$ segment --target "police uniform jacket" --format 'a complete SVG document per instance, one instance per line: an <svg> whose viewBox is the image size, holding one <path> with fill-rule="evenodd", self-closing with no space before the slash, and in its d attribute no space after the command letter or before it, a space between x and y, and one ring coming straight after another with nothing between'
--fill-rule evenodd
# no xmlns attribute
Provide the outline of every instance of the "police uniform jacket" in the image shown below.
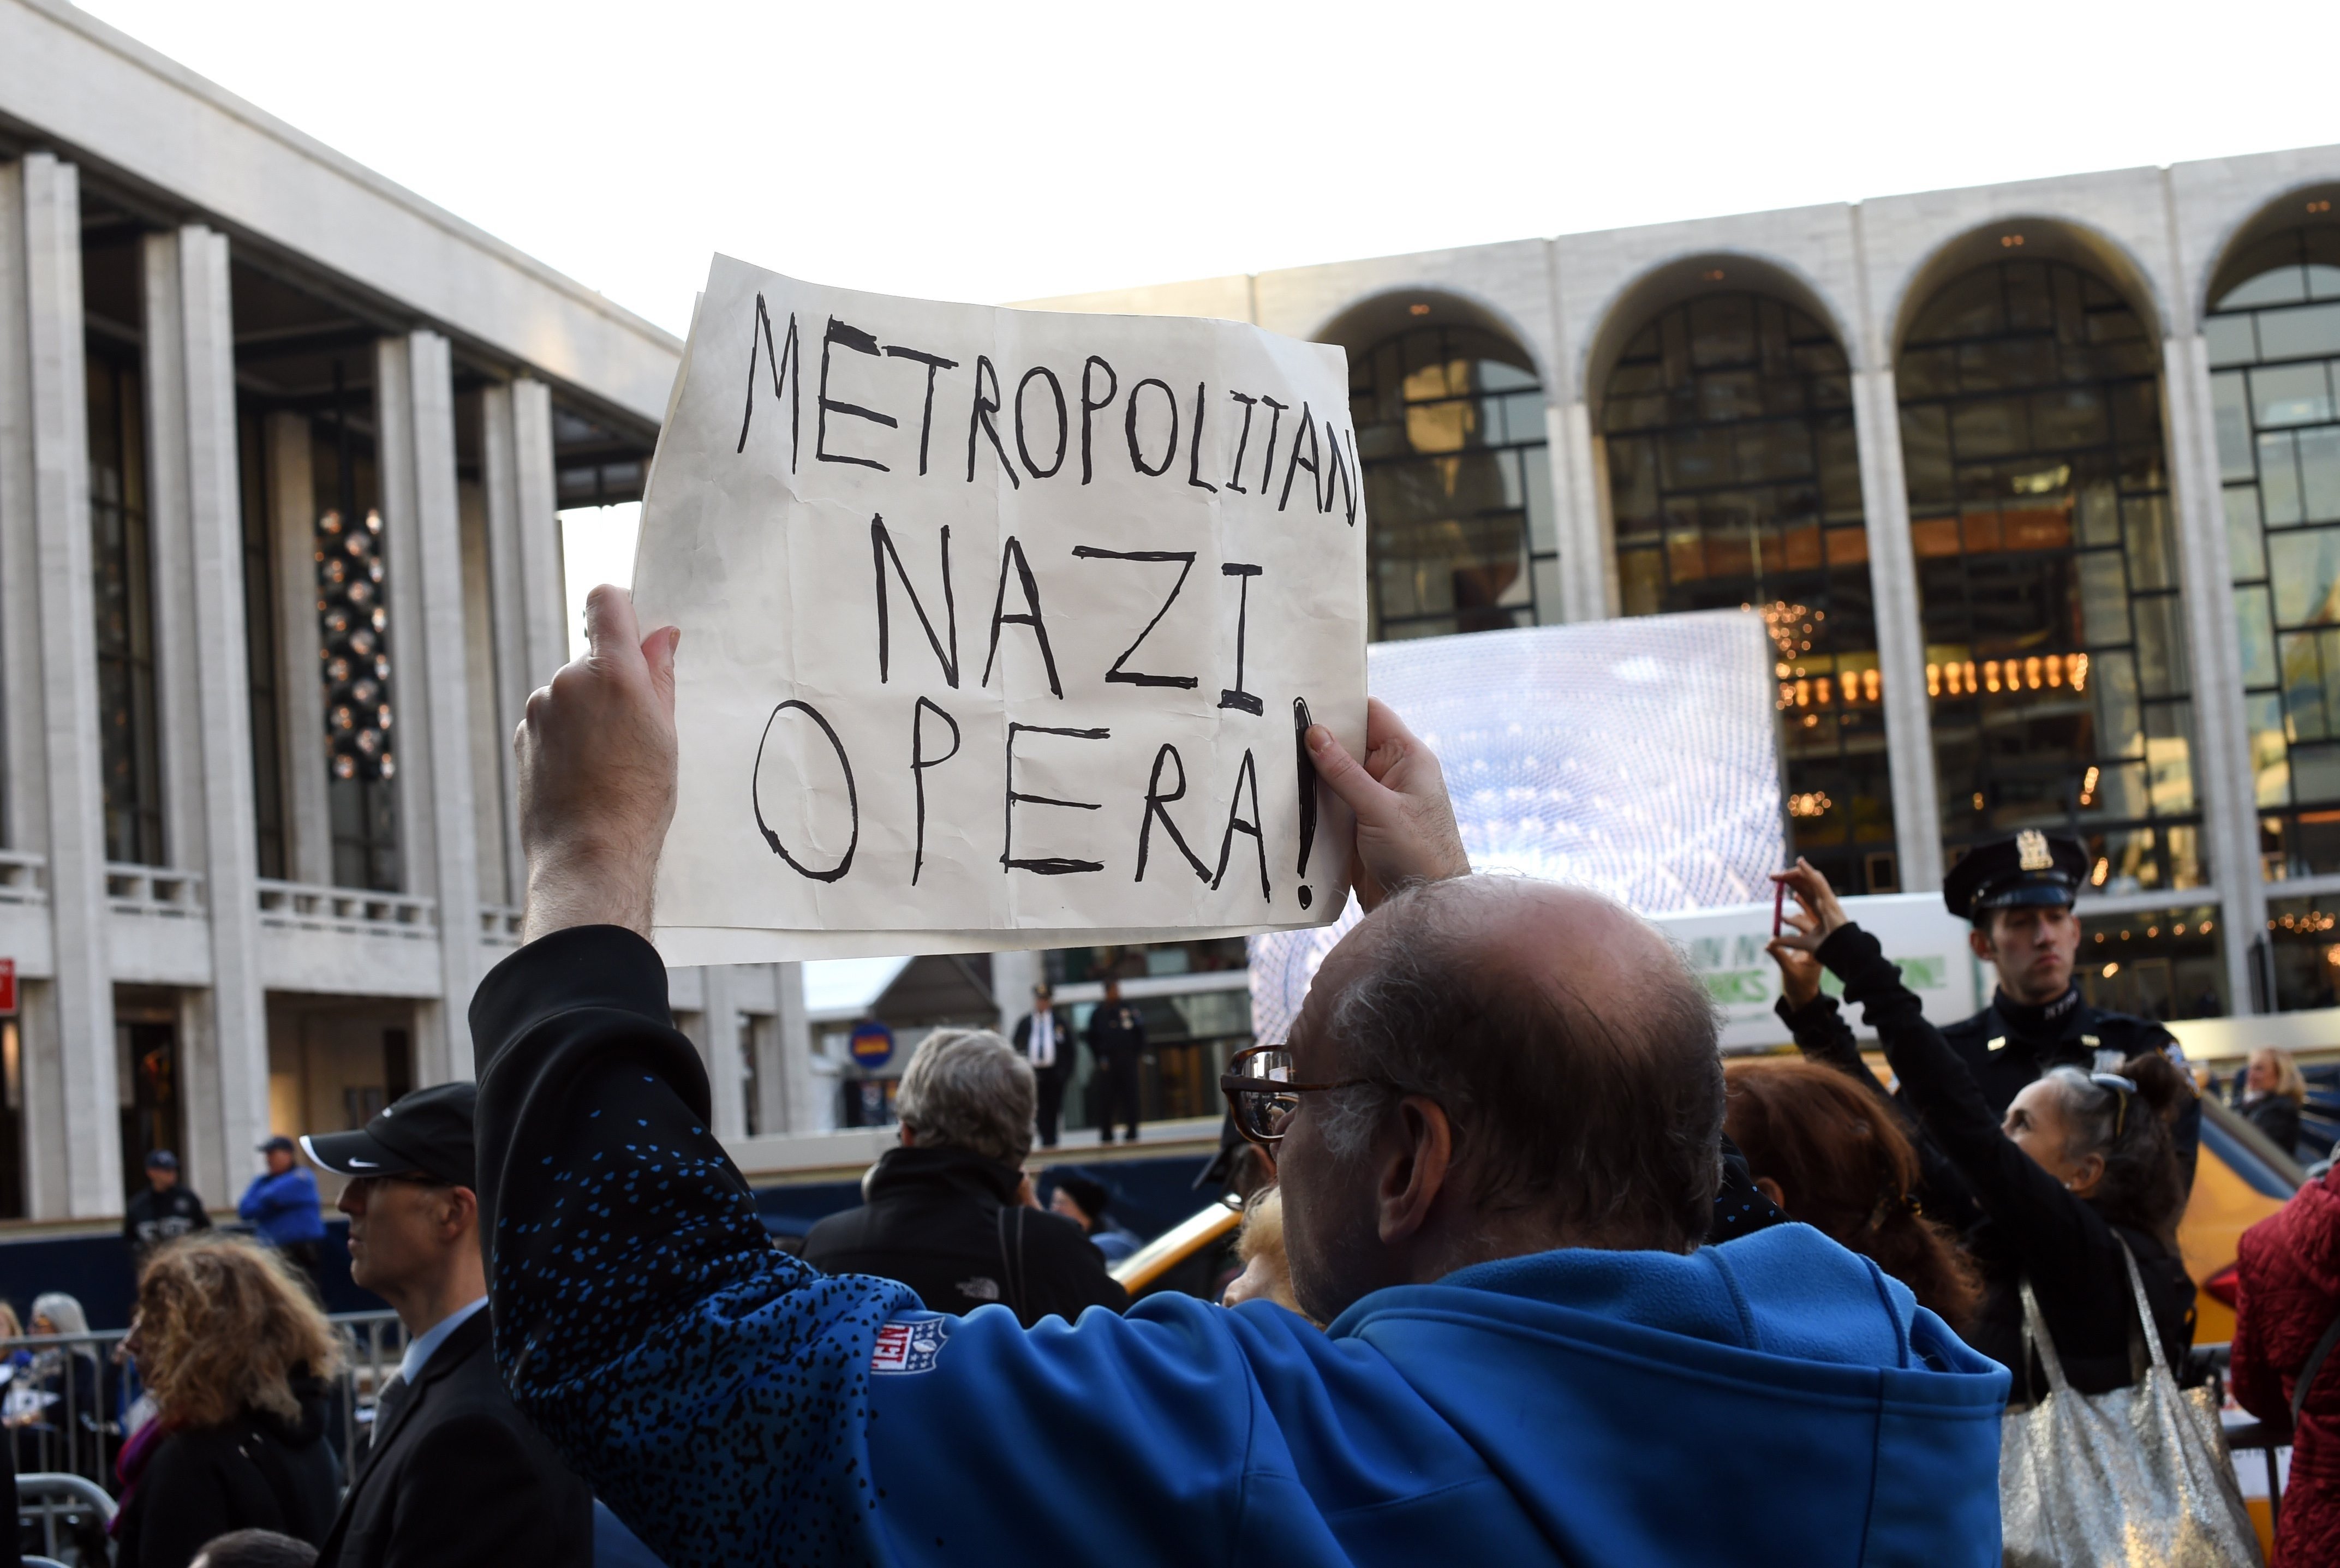
<svg viewBox="0 0 2340 1568"><path fill-rule="evenodd" d="M124 1226L124 1238L139 1255L159 1244L212 1226L210 1218L199 1197L183 1184L158 1192L150 1188L133 1196L126 1207Z"/></svg>
<svg viewBox="0 0 2340 1568"><path fill-rule="evenodd" d="M2122 1061L2141 1052L2160 1051L2183 1069L2186 1060L2176 1039L2159 1022L2097 1008L2085 1001L2076 983L2057 1001L2038 1007L2015 1002L2001 991L1979 1014L1940 1030L1943 1040L1967 1065L1990 1109L2001 1118L2018 1093L2053 1067L2070 1065L2085 1071L2119 1072ZM2189 1188L2196 1162L2201 1113L2198 1102L2189 1103L2172 1129L2173 1140Z"/></svg>
<svg viewBox="0 0 2340 1568"><path fill-rule="evenodd" d="M1100 1062L1125 1060L1143 1050L1147 1041L1140 1011L1126 1001L1099 1003L1089 1019L1086 1031L1086 1044Z"/></svg>

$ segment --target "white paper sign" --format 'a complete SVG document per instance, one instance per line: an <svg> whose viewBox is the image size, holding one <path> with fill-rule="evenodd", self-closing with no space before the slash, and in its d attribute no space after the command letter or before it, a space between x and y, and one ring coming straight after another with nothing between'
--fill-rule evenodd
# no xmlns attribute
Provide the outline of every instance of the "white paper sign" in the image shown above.
<svg viewBox="0 0 2340 1568"><path fill-rule="evenodd" d="M1298 734L1313 719L1362 748L1365 677L1364 508L1343 351L1226 321L1029 312L876 296L806 284L719 256L703 295L646 491L635 583L643 626L677 623L680 792L658 882L658 942L670 963L689 964L1157 940L1320 924L1346 900L1345 820L1308 768Z"/></svg>

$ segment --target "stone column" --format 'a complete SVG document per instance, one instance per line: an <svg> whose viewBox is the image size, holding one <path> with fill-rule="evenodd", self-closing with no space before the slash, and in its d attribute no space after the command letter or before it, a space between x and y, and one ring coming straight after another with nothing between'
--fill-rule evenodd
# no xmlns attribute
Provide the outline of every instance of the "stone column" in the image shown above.
<svg viewBox="0 0 2340 1568"><path fill-rule="evenodd" d="M1852 374L1853 399L1888 744L1900 888L1905 892L1937 891L1944 875L1938 780L1930 734L1930 705L1925 685L1925 646L1899 437L1898 394L1890 370L1856 370Z"/></svg>
<svg viewBox="0 0 2340 1568"><path fill-rule="evenodd" d="M153 593L151 597L164 838L162 864L193 872L205 864L203 706L200 696L194 597L191 592L193 537L185 327L179 273L180 233L148 233L142 241L144 445Z"/></svg>
<svg viewBox="0 0 2340 1568"><path fill-rule="evenodd" d="M35 1218L117 1215L123 1204L99 737L77 170L43 153L0 172L0 499L6 500L9 631L11 786L35 769L45 773L36 792L11 790L11 829L24 847L45 851L55 971L46 1005L27 1020L24 1068L27 1211Z"/></svg>
<svg viewBox="0 0 2340 1568"><path fill-rule="evenodd" d="M267 416L263 429L272 557L274 566L276 638L289 876L294 881L321 886L332 883L332 863L323 696L320 662L321 629L316 605L316 503L311 422L298 413L278 412Z"/></svg>
<svg viewBox="0 0 2340 1568"><path fill-rule="evenodd" d="M481 392L483 455L496 731L506 745L521 720L529 695L540 682L531 678L528 646L528 606L512 389L492 385ZM526 873L520 841L516 783L500 792L506 883L515 905L525 901Z"/></svg>
<svg viewBox="0 0 2340 1568"><path fill-rule="evenodd" d="M550 390L545 383L523 376L511 385L513 443L515 519L520 553L525 655L523 695L546 684L568 658L567 609L562 541L558 513Z"/></svg>
<svg viewBox="0 0 2340 1568"><path fill-rule="evenodd" d="M2256 791L2242 694L2241 660L2206 340L2196 332L2164 340L2164 358L2171 498L2176 518L2192 669L2192 705L2196 746L2194 772L2212 883L2219 892L2227 940L2223 944L2232 1013L2253 1012L2250 961L2251 942L2266 930L2266 899L2260 862Z"/></svg>
<svg viewBox="0 0 2340 1568"><path fill-rule="evenodd" d="M1003 1035L1008 1035L1019 1020L1030 1011L1032 988L1045 978L1045 963L1040 952L997 952L991 955L992 997L999 1016L996 1027Z"/></svg>
<svg viewBox="0 0 2340 1568"><path fill-rule="evenodd" d="M731 967L713 964L701 969L701 1003L697 1040L709 1074L713 1133L727 1143L746 1137L743 1063L739 1051L739 1011L735 998Z"/></svg>
<svg viewBox="0 0 2340 1568"><path fill-rule="evenodd" d="M483 965L464 655L465 644L451 356L447 339L425 330L376 343L377 459L383 514L391 606L390 651L397 721L392 748L398 765L402 844L411 890L436 899L441 965L441 999L417 1005L416 1070L418 1087L472 1076L471 1046L464 1016Z"/></svg>
<svg viewBox="0 0 2340 1568"><path fill-rule="evenodd" d="M1619 612L1613 551L1610 549L1601 498L1601 463L1596 449L1589 405L1581 400L1548 408L1547 429L1552 455L1560 603L1557 619L1572 623L1609 618Z"/></svg>
<svg viewBox="0 0 2340 1568"><path fill-rule="evenodd" d="M773 985L776 1005L773 1031L776 1070L769 1075L772 1086L767 1092L765 1126L771 1131L805 1135L820 1129L825 1120L823 1113L824 1080L812 1072L810 1031L806 1008L802 964L791 962L773 965Z"/></svg>
<svg viewBox="0 0 2340 1568"><path fill-rule="evenodd" d="M209 1054L216 1066L216 1121L188 1129L195 1175L220 1192L268 1126L265 1004L258 962L257 848L228 241L219 233L193 225L144 240L150 510L156 534L157 606L175 606L158 636L165 694L166 799L182 836L170 844L174 864L200 867L205 875L213 977L208 1011Z"/></svg>

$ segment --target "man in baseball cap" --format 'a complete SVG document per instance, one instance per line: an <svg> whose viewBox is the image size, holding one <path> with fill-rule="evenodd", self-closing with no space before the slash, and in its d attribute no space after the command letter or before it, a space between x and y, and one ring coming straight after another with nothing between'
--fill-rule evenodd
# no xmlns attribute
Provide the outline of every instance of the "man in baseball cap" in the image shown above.
<svg viewBox="0 0 2340 1568"><path fill-rule="evenodd" d="M170 1149L155 1149L148 1153L143 1164L149 1189L135 1194L125 1207L123 1234L135 1261L159 1244L211 1226L211 1220L201 1200L191 1188L182 1184L179 1161Z"/></svg>
<svg viewBox="0 0 2340 1568"><path fill-rule="evenodd" d="M474 1176L472 1083L438 1085L405 1095L357 1130L303 1136L300 1145L317 1166L350 1178L335 1207L349 1217L352 1279L391 1304L411 1338L397 1373L378 1394L371 1435L318 1561L322 1568L372 1568L392 1563L464 1565L524 1562L584 1568L591 1562L590 1493L513 1408L493 1363Z"/></svg>
<svg viewBox="0 0 2340 1568"><path fill-rule="evenodd" d="M238 1204L239 1216L266 1242L302 1269L319 1289L325 1233L314 1176L299 1163L292 1139L277 1134L257 1146L266 1161L265 1170L252 1180Z"/></svg>

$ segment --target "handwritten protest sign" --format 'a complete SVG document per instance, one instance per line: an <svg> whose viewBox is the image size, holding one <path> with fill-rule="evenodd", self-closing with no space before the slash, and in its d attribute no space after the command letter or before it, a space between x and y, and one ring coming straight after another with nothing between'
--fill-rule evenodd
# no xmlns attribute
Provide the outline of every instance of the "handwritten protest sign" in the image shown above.
<svg viewBox="0 0 2340 1568"><path fill-rule="evenodd" d="M675 964L1164 940L1324 923L1346 899L1345 822L1310 769L1299 734L1314 720L1361 749L1364 708L1364 503L1343 352L1225 321L1039 313L889 298L807 284L718 257L700 302L646 491L635 585L644 625L677 623L680 793L658 886L659 944Z"/></svg>

